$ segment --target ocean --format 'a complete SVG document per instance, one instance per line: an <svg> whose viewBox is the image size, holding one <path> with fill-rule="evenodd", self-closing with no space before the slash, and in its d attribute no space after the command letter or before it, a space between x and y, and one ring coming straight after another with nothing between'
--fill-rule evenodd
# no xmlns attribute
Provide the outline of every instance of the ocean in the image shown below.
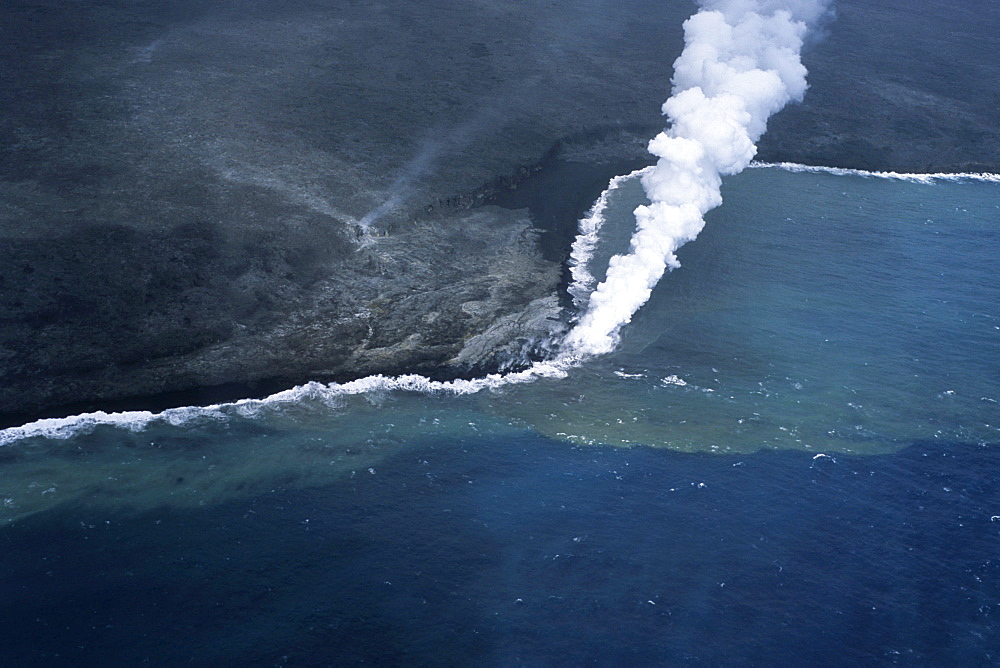
<svg viewBox="0 0 1000 668"><path fill-rule="evenodd" d="M615 351L515 376L449 384L373 379L347 386L310 385L263 400L154 413L101 414L46 421L0 431L0 665L166 664L227 665L782 665L906 664L997 665L1000 636L1000 288L994 265L1000 252L1000 178L989 175L893 175L787 165L758 165L723 181L724 205L708 213L702 234L676 252L681 267L667 274L623 330ZM626 251L644 193L637 177L617 181L581 267L600 281L613 254ZM583 309L592 283L583 282L573 291Z"/></svg>

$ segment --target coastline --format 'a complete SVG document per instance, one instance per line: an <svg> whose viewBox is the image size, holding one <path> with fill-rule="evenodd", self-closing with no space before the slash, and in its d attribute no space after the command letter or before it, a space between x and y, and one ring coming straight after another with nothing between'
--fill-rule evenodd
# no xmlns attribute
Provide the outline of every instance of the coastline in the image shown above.
<svg viewBox="0 0 1000 668"><path fill-rule="evenodd" d="M656 132L689 5L641 0L595 17L530 0L511 13L480 7L459 11L443 0L415 7L399 2L394 22L363 4L333 10L302 2L234 17L223 0L184 20L157 6L104 3L99 24L90 21L99 6L83 1L66 13L54 7L3 6L0 15L14 37L0 49L13 65L10 85L1 93L0 154L0 423L82 408L161 406L265 395L309 380L342 381L377 373L419 373L440 379L478 375L526 352L567 300L566 252L578 219L612 176L646 163L644 145ZM993 44L1000 8L972 11L929 0L915 13L903 1L842 0L825 36L803 54L811 86L804 103L778 113L760 143L758 159L899 172L1000 172L996 60L980 57ZM969 68L956 71L940 58L911 56L914 43L931 54L957 53ZM386 214L364 235L357 224L384 207Z"/></svg>
<svg viewBox="0 0 1000 668"><path fill-rule="evenodd" d="M523 170L526 175L517 180L507 180L507 186L484 200L480 206L494 205L515 214L526 209L530 214L532 226L537 229L538 246L546 262L559 266L561 279L556 288L561 308L571 304L567 291L569 274L568 259L570 247L576 235L576 225L607 185L608 180L623 170L630 172L637 160L614 160L595 164L563 160L553 150L543 162L533 168ZM230 403L243 399L259 399L312 382L347 382L371 375L367 373L305 374L269 377L249 381L195 386L186 389L66 402L22 412L12 411L0 413L0 429L19 426L39 420L96 412L150 411L155 413L172 408ZM450 365L415 369L383 367L373 372L391 376L418 372L434 381L465 380L501 371L495 358L492 364L463 369ZM523 362L511 370L526 367Z"/></svg>
<svg viewBox="0 0 1000 668"><path fill-rule="evenodd" d="M560 263L562 277L558 286L560 305L564 308L571 308L571 300L566 290L569 284L568 252L576 233L576 225L604 189L609 179L649 164L652 160L626 159L589 163L561 159L555 151L547 159L526 172L526 176L487 198L484 204L499 206L512 211L525 209L530 212L533 225L539 229L539 243L548 261ZM342 383L358 380L361 376L349 374L322 377L306 374L299 376L264 378L254 381L201 386L165 392L58 404L35 411L0 414L0 429L21 426L35 421L97 412L114 413L137 411L161 412L170 409L233 403L244 399L257 400L313 382ZM786 162L770 163L755 161L749 168L776 168L794 171L812 171L920 181L950 178L1000 181L1000 173L935 172L928 174L904 172L883 172L871 170L806 165ZM463 372L447 365L436 369L421 369L421 373L433 381L468 380L499 371L499 366L481 367ZM389 376L400 375L413 371L406 369L383 372ZM524 368L526 363L512 369Z"/></svg>

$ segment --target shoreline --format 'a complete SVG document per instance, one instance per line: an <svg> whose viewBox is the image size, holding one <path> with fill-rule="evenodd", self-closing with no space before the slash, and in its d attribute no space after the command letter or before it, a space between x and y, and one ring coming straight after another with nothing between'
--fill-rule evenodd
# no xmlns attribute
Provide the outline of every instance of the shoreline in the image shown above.
<svg viewBox="0 0 1000 668"><path fill-rule="evenodd" d="M539 246L546 260L560 263L562 278L558 287L558 296L562 307L572 305L567 290L569 278L568 256L578 222L605 189L608 181L635 161L614 161L598 164L561 160L555 150L522 179L485 200L483 205L494 205L508 210L529 209L533 226L541 231ZM110 399L85 400L56 404L37 411L0 413L0 429L16 427L40 420L62 418L96 412L118 413L128 411L148 411L157 413L174 408L232 403L242 399L260 399L312 382L327 383L332 382L343 383L365 377L346 374L318 375L263 378L259 380L200 386L188 389ZM453 368L439 366L438 371L422 369L418 372L435 381L468 380L499 370L474 368L464 373L455 373ZM382 374L390 376L400 375L409 371L386 368ZM566 196L552 198L554 191ZM575 190L566 187L577 183Z"/></svg>
<svg viewBox="0 0 1000 668"><path fill-rule="evenodd" d="M545 159L523 179L490 197L483 203L511 210L528 208L533 224L541 231L540 244L547 260L560 262L562 277L559 286L560 304L566 308L572 305L567 290L570 281L568 259L570 246L576 235L576 226L603 191L611 178L649 164L650 160L613 160L598 164L564 160L554 154ZM171 409L233 403L242 399L257 400L310 383L346 383L360 378L352 375L338 375L334 377L317 376L275 377L246 382L234 382L159 393L137 395L115 399L87 400L59 404L37 411L0 414L0 429L19 427L39 420L64 418L97 412L116 413L139 411L158 413ZM1000 181L1000 173L937 172L928 174L884 172L846 168L805 165L797 163L754 161L749 169L767 168L919 181L925 182L929 179ZM497 371L497 369L474 369L464 373L452 373L453 369L441 367L439 373L419 371L433 381L467 380ZM401 375L386 369L386 376Z"/></svg>
<svg viewBox="0 0 1000 668"><path fill-rule="evenodd" d="M346 380L374 374L411 373L453 378L504 365L554 334L569 280L564 259L578 219L613 175L649 160L644 147L664 124L660 113L693 4L651 2L609 6L600 15L531 0L510 11L448 3L324 6L294 1L275 10L215 3L183 18L167 8L121 3L0 7L12 38L3 48L14 68L4 100L3 230L0 423L103 406L165 405L260 395L307 380ZM1000 12L930 1L917 13L900 1L844 0L822 37L803 51L810 89L804 101L773 116L757 148L759 160L912 172L1000 170L996 64L990 56ZM387 213L371 239L359 239L356 222L383 208Z"/></svg>

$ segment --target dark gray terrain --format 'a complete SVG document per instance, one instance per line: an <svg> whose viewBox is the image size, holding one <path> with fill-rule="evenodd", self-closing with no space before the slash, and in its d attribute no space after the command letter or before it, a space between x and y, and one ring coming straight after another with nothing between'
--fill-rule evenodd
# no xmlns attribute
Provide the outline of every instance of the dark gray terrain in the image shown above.
<svg viewBox="0 0 1000 668"><path fill-rule="evenodd" d="M340 380L376 373L419 372L442 378L478 373L528 359L561 327L564 263L576 219L614 173L646 162L644 144L662 125L658 107L669 92L670 65L681 49L681 22L695 10L691 2L663 0L372 0L174 0L9 0L0 7L0 416L7 423L43 413L126 405L114 402L138 397L145 406L257 394L307 380ZM985 0L958 3L846 0L805 56L812 87L804 104L781 111L759 147L762 159L901 171L1000 171L1000 4Z"/></svg>

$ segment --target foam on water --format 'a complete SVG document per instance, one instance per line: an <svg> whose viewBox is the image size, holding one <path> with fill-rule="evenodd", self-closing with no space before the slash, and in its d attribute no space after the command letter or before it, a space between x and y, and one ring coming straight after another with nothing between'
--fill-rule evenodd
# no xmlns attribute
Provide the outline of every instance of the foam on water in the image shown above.
<svg viewBox="0 0 1000 668"><path fill-rule="evenodd" d="M570 256L570 273L573 278L568 290L578 311L584 311L590 295L597 280L593 275L589 266L600 241L600 232L605 220L605 214L611 195L625 183L634 178L643 176L654 168L650 166L613 178L584 218L580 220L578 226L579 232L572 245Z"/></svg>
<svg viewBox="0 0 1000 668"><path fill-rule="evenodd" d="M795 173L824 173L840 176L855 176L875 178L880 178L930 184L937 182L951 182L974 181L994 183L1000 183L1000 174L984 172L952 173L901 173L889 171L872 171L820 166L813 166L789 162L770 163L753 161L748 167L757 169L774 168Z"/></svg>
<svg viewBox="0 0 1000 668"><path fill-rule="evenodd" d="M580 362L579 358L565 356L553 360L536 362L525 370L504 374L490 374L480 378L437 381L413 373L394 377L375 375L344 383L324 383L312 382L259 399L247 399L201 407L192 406L169 409L156 413L148 411L130 411L110 413L100 411L61 418L45 418L20 426L0 430L0 447L27 438L68 439L90 431L99 426L110 426L137 433L156 421L177 427L198 420L225 420L232 416L254 418L263 411L308 400L314 400L330 404L343 396L366 395L387 392L410 392L431 395L443 394L458 395L472 394L509 385L531 382L538 378L565 378L567 369Z"/></svg>

